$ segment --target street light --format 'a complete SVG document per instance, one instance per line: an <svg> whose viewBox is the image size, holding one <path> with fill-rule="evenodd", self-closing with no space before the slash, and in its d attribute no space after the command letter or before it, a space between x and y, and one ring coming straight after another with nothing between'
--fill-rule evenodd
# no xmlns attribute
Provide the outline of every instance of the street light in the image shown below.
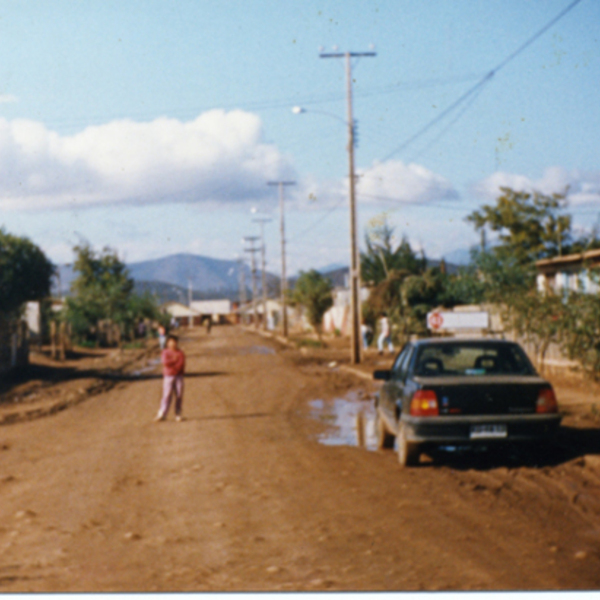
<svg viewBox="0 0 600 600"><path fill-rule="evenodd" d="M324 115L337 120L345 126L347 125L347 121L339 116L329 112L316 109L307 109L303 107L299 106L295 106L291 109L294 114L304 114L309 112L315 114L319 114Z"/></svg>
<svg viewBox="0 0 600 600"><path fill-rule="evenodd" d="M324 115L341 122L348 129L349 185L350 233L350 248L351 256L349 274L351 325L351 354L350 359L352 364L357 364L361 362L361 337L360 333L361 315L360 286L360 264L358 256L358 248L356 232L356 212L354 158L355 134L355 125L352 115L351 90L351 84L348 82L348 121L334 114L320 110L306 109L300 106L296 106L291 109L294 114L314 113Z"/></svg>
<svg viewBox="0 0 600 600"><path fill-rule="evenodd" d="M253 244L259 239L258 236L245 236L243 239L244 243L249 243L251 248L245 248L244 251L251 253L251 265L252 287L252 300L253 310L254 326L258 329L257 302L256 277L255 252L259 250Z"/></svg>

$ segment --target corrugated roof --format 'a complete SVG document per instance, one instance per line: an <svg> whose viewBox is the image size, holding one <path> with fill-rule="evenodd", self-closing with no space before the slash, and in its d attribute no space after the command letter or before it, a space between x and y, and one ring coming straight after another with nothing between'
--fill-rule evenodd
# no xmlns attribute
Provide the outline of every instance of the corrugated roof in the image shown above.
<svg viewBox="0 0 600 600"><path fill-rule="evenodd" d="M539 267L569 263L578 262L582 262L594 258L600 258L600 249L595 249L580 253L571 254L563 256L556 257L549 259L544 259L536 261L536 266Z"/></svg>

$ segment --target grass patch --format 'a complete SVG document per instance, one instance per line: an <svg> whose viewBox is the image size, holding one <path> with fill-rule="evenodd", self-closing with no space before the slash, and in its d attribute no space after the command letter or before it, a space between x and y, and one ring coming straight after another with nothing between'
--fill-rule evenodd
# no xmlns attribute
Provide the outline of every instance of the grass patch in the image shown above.
<svg viewBox="0 0 600 600"><path fill-rule="evenodd" d="M86 340L82 340L76 345L82 348L97 348L98 346L98 342L96 341Z"/></svg>
<svg viewBox="0 0 600 600"><path fill-rule="evenodd" d="M300 339L302 340L297 340L295 343L298 348L302 347L317 348L323 348L326 346L325 345L322 341L310 339Z"/></svg>
<svg viewBox="0 0 600 600"><path fill-rule="evenodd" d="M134 342L131 342L123 345L123 349L129 350L130 349L141 349L145 348L145 343L142 341L138 341Z"/></svg>

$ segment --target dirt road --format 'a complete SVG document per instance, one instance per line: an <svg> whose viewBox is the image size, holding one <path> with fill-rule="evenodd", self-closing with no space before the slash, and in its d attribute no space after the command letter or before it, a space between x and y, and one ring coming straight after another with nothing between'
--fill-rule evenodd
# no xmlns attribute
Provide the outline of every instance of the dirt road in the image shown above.
<svg viewBox="0 0 600 600"><path fill-rule="evenodd" d="M304 360L297 354L233 327L188 335L182 342L189 359L183 422L153 423L160 391L160 375L151 371L49 417L0 427L0 591L303 590L381 590L600 589L600 470L598 429L589 424L579 429L567 427L565 440L578 440L543 466L476 459L444 460L401 471L394 453L320 444L316 439L326 425L310 417L309 400L342 397L353 387L371 391L370 385Z"/></svg>

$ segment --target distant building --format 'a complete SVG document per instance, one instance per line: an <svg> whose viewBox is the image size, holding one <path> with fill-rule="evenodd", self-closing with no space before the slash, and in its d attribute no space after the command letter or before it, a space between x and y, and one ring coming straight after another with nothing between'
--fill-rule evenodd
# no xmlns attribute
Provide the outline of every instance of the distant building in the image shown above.
<svg viewBox="0 0 600 600"><path fill-rule="evenodd" d="M351 295L350 289L338 288L333 290L333 305L325 314L323 318L323 331L329 333L333 333L337 330L343 335L350 335L351 327L351 317L350 313ZM369 297L370 293L369 288L360 288L360 300L362 305Z"/></svg>
<svg viewBox="0 0 600 600"><path fill-rule="evenodd" d="M233 302L227 299L219 299L215 300L210 300L192 301L190 307L193 310L200 315L201 320L208 318L211 318L214 323L234 323L236 319L235 314L235 307Z"/></svg>
<svg viewBox="0 0 600 600"><path fill-rule="evenodd" d="M161 306L161 311L168 314L177 321L180 326L191 326L195 324L200 324L201 320L201 316L198 312L183 304L178 302L171 301L166 303Z"/></svg>
<svg viewBox="0 0 600 600"><path fill-rule="evenodd" d="M537 277L537 288L541 293L550 290L558 294L568 290L575 291L582 291L588 293L598 293L600 288L590 272L594 271L600 275L600 249L599 249L536 261Z"/></svg>

